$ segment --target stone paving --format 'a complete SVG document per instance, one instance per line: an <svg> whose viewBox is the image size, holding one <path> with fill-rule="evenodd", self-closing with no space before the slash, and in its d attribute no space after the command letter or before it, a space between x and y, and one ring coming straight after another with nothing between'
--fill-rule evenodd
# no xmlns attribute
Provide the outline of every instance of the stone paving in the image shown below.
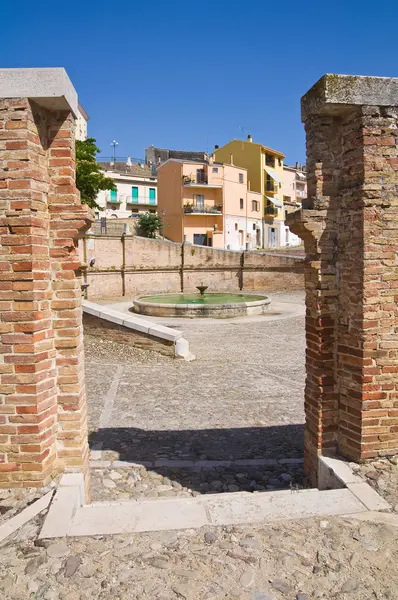
<svg viewBox="0 0 398 600"><path fill-rule="evenodd" d="M0 545L0 597L9 600L232 600L380 600L397 600L398 527L339 518L302 520L251 526L206 527L201 529L137 534L44 540L36 539L42 519L37 518Z"/></svg>
<svg viewBox="0 0 398 600"><path fill-rule="evenodd" d="M240 319L218 320L185 319L173 320L172 326L181 328L197 358L194 362L188 363L86 335L86 364L89 411L90 443L93 453L93 498L123 496L192 494L222 491L278 489L287 485L302 485L302 465L289 467L278 465L247 470L247 462L266 459L276 462L280 458L303 459L304 316L282 319L279 311L273 316ZM288 310L295 307L304 312L303 293L278 294L275 306ZM110 478L109 467L115 461L140 464L145 467L129 473L123 468ZM229 465L197 467L197 461L224 461ZM161 460L169 462L167 469L157 468ZM195 466L184 469L186 461Z"/></svg>

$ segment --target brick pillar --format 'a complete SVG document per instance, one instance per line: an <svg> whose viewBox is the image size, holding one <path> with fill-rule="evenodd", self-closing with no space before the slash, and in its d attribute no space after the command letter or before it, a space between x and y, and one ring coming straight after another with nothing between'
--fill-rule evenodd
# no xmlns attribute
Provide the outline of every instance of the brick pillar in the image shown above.
<svg viewBox="0 0 398 600"><path fill-rule="evenodd" d="M20 77L20 70L0 70L0 77L6 72L5 95L12 96L14 91L33 84L32 93L20 98L0 98L0 228L1 242L0 267L0 487L42 486L63 467L77 467L87 472L86 405L84 391L84 363L82 343L81 299L76 242L79 231L87 227L89 214L86 207L82 207L74 181L74 115L72 111L77 102L64 69L30 70L30 77ZM40 93L43 80L49 75L48 71L54 71L58 81L50 98Z"/></svg>
<svg viewBox="0 0 398 600"><path fill-rule="evenodd" d="M291 230L303 238L306 251L306 338L307 342L305 407L306 417L305 442L305 466L312 482L316 483L318 454L336 453L355 461L398 452L398 361L398 317L396 288L398 263L396 251L398 244L398 151L397 146L398 104L398 79L328 75L322 78L302 99L302 113L307 140L308 200L302 211L291 216L288 220Z"/></svg>

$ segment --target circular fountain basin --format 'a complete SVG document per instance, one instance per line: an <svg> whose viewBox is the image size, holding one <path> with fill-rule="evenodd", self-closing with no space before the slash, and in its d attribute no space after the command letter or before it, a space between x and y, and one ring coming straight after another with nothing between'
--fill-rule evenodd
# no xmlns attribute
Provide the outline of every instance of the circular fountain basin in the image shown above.
<svg viewBox="0 0 398 600"><path fill-rule="evenodd" d="M269 308L270 300L267 296L238 293L206 293L202 295L198 293L182 294L166 294L140 297L135 300L132 310L136 313L151 316L178 317L207 317L226 318L240 316L262 314Z"/></svg>

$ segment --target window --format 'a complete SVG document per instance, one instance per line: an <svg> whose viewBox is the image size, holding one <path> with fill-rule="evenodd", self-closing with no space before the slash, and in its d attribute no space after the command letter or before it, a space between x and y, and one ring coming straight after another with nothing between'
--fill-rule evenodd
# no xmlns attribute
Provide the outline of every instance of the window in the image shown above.
<svg viewBox="0 0 398 600"><path fill-rule="evenodd" d="M239 224L235 223L235 231L239 230L238 229L238 225Z"/></svg>
<svg viewBox="0 0 398 600"><path fill-rule="evenodd" d="M239 183L244 183L244 175L243 173L239 173Z"/></svg>
<svg viewBox="0 0 398 600"><path fill-rule="evenodd" d="M132 208L132 213L138 213L138 208Z"/></svg>
<svg viewBox="0 0 398 600"><path fill-rule="evenodd" d="M285 196L284 194L283 199L283 201L286 202L291 202L291 196Z"/></svg>
<svg viewBox="0 0 398 600"><path fill-rule="evenodd" d="M149 209L150 214L151 213L155 213L156 215L156 209Z"/></svg>
<svg viewBox="0 0 398 600"><path fill-rule="evenodd" d="M151 204L155 204L156 202L156 192L155 188L149 188L149 203Z"/></svg>
<svg viewBox="0 0 398 600"><path fill-rule="evenodd" d="M286 208L285 210L285 219L286 219L288 214L288 210Z"/></svg>
<svg viewBox="0 0 398 600"><path fill-rule="evenodd" d="M138 203L138 187L133 186L132 189L132 202L136 204Z"/></svg>
<svg viewBox="0 0 398 600"><path fill-rule="evenodd" d="M193 244L196 245L208 246L207 234L195 234L194 232L193 237Z"/></svg>
<svg viewBox="0 0 398 600"><path fill-rule="evenodd" d="M260 210L259 207L259 202L255 200L252 200L252 211L254 211L258 212Z"/></svg>
<svg viewBox="0 0 398 600"><path fill-rule="evenodd" d="M218 173L218 168L217 167L213 167L212 169L212 173Z"/></svg>
<svg viewBox="0 0 398 600"><path fill-rule="evenodd" d="M243 210L244 206L244 202L243 198L240 198L240 209Z"/></svg>
<svg viewBox="0 0 398 600"><path fill-rule="evenodd" d="M265 157L265 163L266 165L271 167L275 167L275 157L269 154L266 154Z"/></svg>
<svg viewBox="0 0 398 600"><path fill-rule="evenodd" d="M110 201L113 202L117 202L117 191L115 190L110 190Z"/></svg>
<svg viewBox="0 0 398 600"><path fill-rule="evenodd" d="M253 223L253 231L257 230L256 229L256 225L257 224Z"/></svg>

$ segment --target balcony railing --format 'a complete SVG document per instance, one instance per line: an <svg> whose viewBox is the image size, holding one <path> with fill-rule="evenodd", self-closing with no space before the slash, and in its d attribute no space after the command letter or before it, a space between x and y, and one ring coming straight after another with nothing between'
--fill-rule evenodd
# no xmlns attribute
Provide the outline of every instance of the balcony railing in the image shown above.
<svg viewBox="0 0 398 600"><path fill-rule="evenodd" d="M265 191L275 193L279 191L279 183L273 180L267 180L265 183Z"/></svg>
<svg viewBox="0 0 398 600"><path fill-rule="evenodd" d="M204 185L208 184L208 179L207 175L203 175L195 177L183 176L183 181L184 185L190 185L195 184Z"/></svg>
<svg viewBox="0 0 398 600"><path fill-rule="evenodd" d="M207 205L185 204L184 207L184 214L209 214L222 215L222 205Z"/></svg>
<svg viewBox="0 0 398 600"><path fill-rule="evenodd" d="M273 205L271 204L264 207L264 215L267 216L277 216L278 212L278 209Z"/></svg>
<svg viewBox="0 0 398 600"><path fill-rule="evenodd" d="M305 198L307 197L307 193L304 191L303 191L296 189L296 197L301 198Z"/></svg>

